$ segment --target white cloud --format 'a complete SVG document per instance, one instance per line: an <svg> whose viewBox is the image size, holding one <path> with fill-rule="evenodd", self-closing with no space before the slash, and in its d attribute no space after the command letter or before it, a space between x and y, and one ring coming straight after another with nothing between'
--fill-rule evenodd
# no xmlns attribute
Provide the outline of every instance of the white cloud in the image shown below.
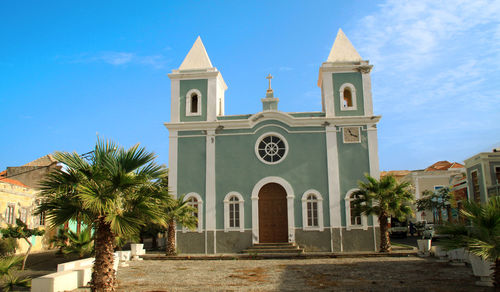
<svg viewBox="0 0 500 292"><path fill-rule="evenodd" d="M146 55L144 56L129 52L123 52L107 51L94 54L83 53L77 56L71 57L58 57L58 59L66 60L71 63L86 63L101 62L109 64L115 66L122 66L130 64L146 65L151 66L158 69L164 68L168 62L163 55L159 54L155 55Z"/></svg>
<svg viewBox="0 0 500 292"><path fill-rule="evenodd" d="M384 116L380 131L381 147L395 145L400 148L395 151L386 151L393 156L406 153L423 157L433 157L447 149L455 149L444 145L436 145L436 139L443 143L460 143L462 147L477 147L478 143L489 145L500 139L500 123L498 123L498 108L500 108L500 48L500 1L479 0L475 1L411 1L387 0L376 12L361 19L354 33L350 36L361 55L375 65L372 76L375 112ZM381 165L386 169L392 158L381 155ZM472 153L481 151L481 149L463 149L463 153ZM383 127L392 128L392 132L384 131Z"/></svg>

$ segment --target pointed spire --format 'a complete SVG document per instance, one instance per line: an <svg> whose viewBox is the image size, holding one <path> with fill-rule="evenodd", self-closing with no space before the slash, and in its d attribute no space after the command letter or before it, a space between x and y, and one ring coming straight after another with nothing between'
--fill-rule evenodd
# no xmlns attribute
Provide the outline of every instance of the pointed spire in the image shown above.
<svg viewBox="0 0 500 292"><path fill-rule="evenodd" d="M327 62L358 62L363 60L352 44L341 29L339 28L335 41L328 57Z"/></svg>
<svg viewBox="0 0 500 292"><path fill-rule="evenodd" d="M186 70L201 69L212 68L212 64L209 58L200 36L199 35L194 44L190 50L178 70Z"/></svg>

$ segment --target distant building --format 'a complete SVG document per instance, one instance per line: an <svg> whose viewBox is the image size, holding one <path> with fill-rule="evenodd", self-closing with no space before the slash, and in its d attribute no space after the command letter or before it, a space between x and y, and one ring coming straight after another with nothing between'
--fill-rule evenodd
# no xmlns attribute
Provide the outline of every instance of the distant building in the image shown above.
<svg viewBox="0 0 500 292"><path fill-rule="evenodd" d="M467 184L469 191L469 200L484 203L491 197L500 195L500 149L494 149L493 152L485 152L479 153L465 160L465 165L467 177Z"/></svg>
<svg viewBox="0 0 500 292"><path fill-rule="evenodd" d="M37 197L39 191L37 188L41 179L50 171L55 168L59 168L55 159L50 155L46 155L22 166L9 167L5 170L0 172L0 227L5 227L9 224L15 224L17 219L21 220L30 228L36 228L45 229L45 220L44 216L33 215L38 204ZM48 239L52 233L48 232L44 237L32 237L32 251L40 251L48 248ZM26 251L28 246L24 240L18 240L19 246L17 253L22 253Z"/></svg>
<svg viewBox="0 0 500 292"><path fill-rule="evenodd" d="M54 168L58 168L57 161L50 154L39 158L22 166L8 167L7 168L3 175L3 177L14 178L18 181L29 187L34 188L38 188L38 184L41 179ZM0 173L0 180L2 178Z"/></svg>
<svg viewBox="0 0 500 292"><path fill-rule="evenodd" d="M406 170L390 171L382 171L380 176L391 175L395 176L398 181L407 181L411 182L416 200L421 199L423 192L427 190L433 192L445 187L449 187L451 182L457 177L463 177L465 174L465 170L464 165L456 162L439 161L422 170L416 170L410 171ZM426 220L428 222L433 222L434 218L433 214L431 210L421 211L414 209L415 217L413 220L418 221Z"/></svg>

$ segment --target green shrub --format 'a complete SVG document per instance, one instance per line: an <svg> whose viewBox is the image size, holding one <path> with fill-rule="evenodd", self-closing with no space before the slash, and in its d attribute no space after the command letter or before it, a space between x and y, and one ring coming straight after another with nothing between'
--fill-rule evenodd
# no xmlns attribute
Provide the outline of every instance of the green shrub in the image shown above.
<svg viewBox="0 0 500 292"><path fill-rule="evenodd" d="M0 238L0 256L3 257L9 255L14 254L16 250L18 247L17 239L13 238Z"/></svg>

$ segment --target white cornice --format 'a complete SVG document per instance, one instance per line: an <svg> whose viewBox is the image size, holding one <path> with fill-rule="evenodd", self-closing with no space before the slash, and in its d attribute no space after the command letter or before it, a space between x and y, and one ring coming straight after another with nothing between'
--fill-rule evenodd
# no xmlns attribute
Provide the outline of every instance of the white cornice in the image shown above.
<svg viewBox="0 0 500 292"><path fill-rule="evenodd" d="M177 70L173 70L172 73L167 74L168 77L172 80L178 79L187 80L199 79L210 78L219 78L219 83L220 81L222 85L224 90L227 90L227 86L223 78L221 73L214 68L212 68L216 70L215 71L205 70L198 70L188 71L180 70L182 71Z"/></svg>
<svg viewBox="0 0 500 292"><path fill-rule="evenodd" d="M364 116L342 117L333 117L329 118L323 117L294 117L287 113L279 111L267 111L254 114L247 119L237 120L220 120L212 122L201 121L195 122L163 123L169 130L202 130L215 129L221 126L225 129L248 129L252 128L257 124L263 121L270 120L278 120L292 127L324 127L328 125L342 126L343 125L373 125L379 122L382 116Z"/></svg>

